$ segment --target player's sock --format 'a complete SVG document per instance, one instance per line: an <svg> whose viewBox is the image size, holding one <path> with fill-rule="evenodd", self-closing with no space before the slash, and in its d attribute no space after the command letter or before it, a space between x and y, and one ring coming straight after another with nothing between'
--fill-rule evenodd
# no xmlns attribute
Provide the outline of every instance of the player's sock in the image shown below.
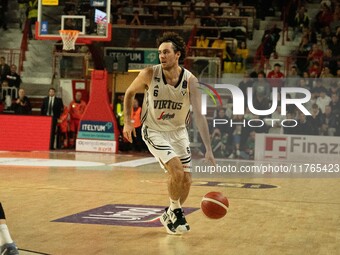
<svg viewBox="0 0 340 255"><path fill-rule="evenodd" d="M0 241L2 240L3 243L1 244L0 245L2 245L6 243L13 243L13 241L10 235L8 228L6 224L0 224Z"/></svg>
<svg viewBox="0 0 340 255"><path fill-rule="evenodd" d="M173 212L175 209L181 208L179 198L178 200L174 200L170 198L169 197L170 201L170 208Z"/></svg>

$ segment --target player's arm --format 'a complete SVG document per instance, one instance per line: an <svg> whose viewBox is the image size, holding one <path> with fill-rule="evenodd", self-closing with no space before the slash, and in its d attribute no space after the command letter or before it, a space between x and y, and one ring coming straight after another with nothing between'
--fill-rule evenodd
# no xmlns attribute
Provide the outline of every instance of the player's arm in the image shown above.
<svg viewBox="0 0 340 255"><path fill-rule="evenodd" d="M209 130L206 118L205 117L201 112L201 102L202 102L200 89L199 91L199 86L198 81L196 77L192 76L189 82L190 100L192 107L195 122L197 126L202 140L206 149L206 151L205 158L215 165L216 164L212 151L209 133Z"/></svg>
<svg viewBox="0 0 340 255"><path fill-rule="evenodd" d="M125 91L124 104L124 122L123 135L128 141L132 143L132 132L134 136L136 136L134 127L132 122L131 121L131 115L133 104L134 99L136 94L139 93L144 93L150 83L152 75L153 69L151 68L144 68L138 75L128 88L126 92Z"/></svg>

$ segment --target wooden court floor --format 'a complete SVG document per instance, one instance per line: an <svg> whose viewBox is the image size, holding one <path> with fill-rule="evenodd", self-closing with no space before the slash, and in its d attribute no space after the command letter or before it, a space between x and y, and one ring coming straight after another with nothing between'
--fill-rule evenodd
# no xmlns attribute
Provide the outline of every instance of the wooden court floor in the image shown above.
<svg viewBox="0 0 340 255"><path fill-rule="evenodd" d="M166 175L156 163L130 167L112 163L127 162L143 158L150 155L136 155L63 152L0 152L0 199L6 211L8 225L13 238L21 250L21 254L96 255L104 254L110 255L159 254L163 255L202 254L235 254L239 255L262 254L309 254L326 254L335 255L340 254L340 178L239 178L207 177L194 179L189 197L184 206L195 210L186 216L192 230L184 236L169 236L150 215L149 221L139 222L137 216L144 217L143 213L134 215L137 220L131 225L126 225L127 218L122 217L118 225L107 224L103 221L98 223L70 222L54 221L69 216L81 218L81 213L105 206L107 215L112 214L112 206L117 205L121 207L132 205L136 207L165 207L168 203L166 184ZM228 197L230 204L228 215L220 220L208 220L199 209L202 196L211 191L220 191ZM83 165L66 165L70 162L92 162L101 164ZM273 188L260 188L268 185ZM53 160L56 164L49 165ZM158 226L149 227L154 224Z"/></svg>

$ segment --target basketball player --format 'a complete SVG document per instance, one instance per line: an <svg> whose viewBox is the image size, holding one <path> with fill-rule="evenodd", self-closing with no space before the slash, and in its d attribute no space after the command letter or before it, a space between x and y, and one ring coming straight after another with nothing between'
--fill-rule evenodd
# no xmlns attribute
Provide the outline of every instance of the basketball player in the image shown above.
<svg viewBox="0 0 340 255"><path fill-rule="evenodd" d="M6 220L5 215L1 202L0 203L0 254L3 255L18 255L19 253L17 248L15 244L11 238L8 228L6 224Z"/></svg>
<svg viewBox="0 0 340 255"><path fill-rule="evenodd" d="M166 209L160 219L169 234L181 234L189 231L190 228L185 218L184 213L181 207L188 196L191 184L191 157L188 134L186 128L190 115L190 104L192 105L195 121L206 149L205 159L215 164L215 160L213 156L210 141L207 122L205 118L201 113L201 95L197 78L187 70L179 66L179 60L185 59L185 44L182 37L173 32L165 32L157 41L160 64L143 69L129 87L126 92L124 102L124 122L123 135L130 142L132 142L132 135L136 136L133 124L130 117L134 98L136 93L144 93L144 100L142 110L142 136L150 151L158 160L162 168L169 173L168 184L168 190L170 201L170 206Z"/></svg>

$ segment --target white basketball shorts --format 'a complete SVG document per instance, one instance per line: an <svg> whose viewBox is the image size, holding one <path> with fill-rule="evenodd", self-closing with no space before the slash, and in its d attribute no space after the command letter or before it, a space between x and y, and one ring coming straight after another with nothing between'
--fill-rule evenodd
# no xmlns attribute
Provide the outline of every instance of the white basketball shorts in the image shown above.
<svg viewBox="0 0 340 255"><path fill-rule="evenodd" d="M191 172L191 155L189 139L188 134L186 128L182 128L177 130L171 131L161 131L153 130L144 125L143 124L142 132L142 136L149 150L153 155L159 162L162 168L167 171L164 165L166 163L171 159L175 157L179 158L183 166L184 172Z"/></svg>

